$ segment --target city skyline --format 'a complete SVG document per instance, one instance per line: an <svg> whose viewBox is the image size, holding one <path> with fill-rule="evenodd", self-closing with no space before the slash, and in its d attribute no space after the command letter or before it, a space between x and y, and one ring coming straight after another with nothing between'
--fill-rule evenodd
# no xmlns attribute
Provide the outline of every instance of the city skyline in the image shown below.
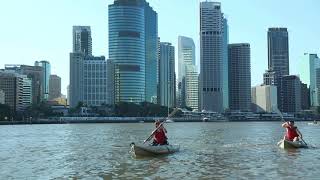
<svg viewBox="0 0 320 180"><path fill-rule="evenodd" d="M108 51L108 10L107 6L113 2L113 0L89 2L83 1L78 1L76 5L70 1L67 2L60 0L54 2L34 0L27 2L19 2L20 6L16 6L17 1L11 1L1 2L2 9L0 13L0 20L9 26L0 30L0 37L2 40L0 47L3 51L3 59L0 68L4 68L4 64L18 64L33 65L34 61L41 59L46 59L51 63L52 69L52 73L61 76L62 80L62 93L67 95L66 90L69 80L68 71L69 67L64 63L68 62L69 54L72 50L72 26L77 25L84 25L91 26L94 46L92 50L94 54L109 56ZM301 4L289 3L288 0L275 3L277 1L268 1L256 2L247 0L239 2L226 0L221 1L222 9L228 19L229 29L229 43L247 42L251 44L252 62L252 86L262 83L262 75L267 68L267 38L266 33L269 27L284 27L288 28L289 35L290 67L290 74L298 74L298 62L305 52L310 53L319 53L320 49L313 37L319 37L317 30L319 25L314 24L313 20L316 15L316 4L320 3L313 0L309 0ZM178 36L181 35L190 37L195 40L196 48L196 64L199 65L199 9L200 1L181 1L183 0L169 1L149 0L150 6L158 13L159 21L159 35L162 41L166 41L171 42L177 48ZM303 14L295 13L300 9L305 9ZM183 5L184 9L180 10L174 8ZM78 12L92 12L80 15ZM59 8L58 15L54 10ZM286 12L282 9L286 5ZM252 18L252 14L258 15ZM30 9L37 9L31 12ZM21 32L21 27L25 28Z"/></svg>

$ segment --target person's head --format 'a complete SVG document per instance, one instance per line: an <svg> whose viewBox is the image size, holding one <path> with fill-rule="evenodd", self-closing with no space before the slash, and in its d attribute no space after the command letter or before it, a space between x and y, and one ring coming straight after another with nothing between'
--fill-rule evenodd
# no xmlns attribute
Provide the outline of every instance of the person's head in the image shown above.
<svg viewBox="0 0 320 180"><path fill-rule="evenodd" d="M155 121L155 125L157 128L160 124L160 121L158 120Z"/></svg>
<svg viewBox="0 0 320 180"><path fill-rule="evenodd" d="M290 120L292 121L289 121L289 125L294 126L294 121Z"/></svg>

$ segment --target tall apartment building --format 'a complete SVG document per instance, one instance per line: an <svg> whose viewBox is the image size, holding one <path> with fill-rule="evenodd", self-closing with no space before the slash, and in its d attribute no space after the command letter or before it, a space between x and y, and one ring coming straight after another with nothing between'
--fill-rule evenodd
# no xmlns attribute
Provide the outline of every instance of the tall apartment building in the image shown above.
<svg viewBox="0 0 320 180"><path fill-rule="evenodd" d="M0 89L0 104L5 104L5 95L4 91Z"/></svg>

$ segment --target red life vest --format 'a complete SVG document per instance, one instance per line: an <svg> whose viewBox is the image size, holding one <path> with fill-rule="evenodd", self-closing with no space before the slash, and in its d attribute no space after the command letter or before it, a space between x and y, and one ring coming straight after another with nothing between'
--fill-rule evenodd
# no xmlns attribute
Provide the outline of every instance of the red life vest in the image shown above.
<svg viewBox="0 0 320 180"><path fill-rule="evenodd" d="M163 145L165 142L167 138L163 129L159 129L161 130L156 131L154 137L155 140L158 144Z"/></svg>
<svg viewBox="0 0 320 180"><path fill-rule="evenodd" d="M300 137L299 136L296 130L296 127L289 126L285 129L287 129L286 138L291 141L294 141L292 140L296 137Z"/></svg>

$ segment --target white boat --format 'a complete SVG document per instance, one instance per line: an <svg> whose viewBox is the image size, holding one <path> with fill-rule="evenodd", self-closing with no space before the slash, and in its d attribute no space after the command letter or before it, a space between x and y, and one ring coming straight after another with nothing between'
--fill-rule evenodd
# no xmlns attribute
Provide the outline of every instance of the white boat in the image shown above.
<svg viewBox="0 0 320 180"><path fill-rule="evenodd" d="M175 122L173 120L169 119L168 120L167 118L166 123L170 123Z"/></svg>
<svg viewBox="0 0 320 180"><path fill-rule="evenodd" d="M306 148L308 147L304 142L300 141L292 141L284 140L280 140L278 143L278 145L279 147L284 149L293 148Z"/></svg>
<svg viewBox="0 0 320 180"><path fill-rule="evenodd" d="M131 153L132 153L136 156L153 156L160 155L171 154L179 151L180 149L180 145L163 145L153 146L149 144L139 144L131 143Z"/></svg>
<svg viewBox="0 0 320 180"><path fill-rule="evenodd" d="M320 123L316 122L309 122L308 125L319 126L320 126Z"/></svg>

